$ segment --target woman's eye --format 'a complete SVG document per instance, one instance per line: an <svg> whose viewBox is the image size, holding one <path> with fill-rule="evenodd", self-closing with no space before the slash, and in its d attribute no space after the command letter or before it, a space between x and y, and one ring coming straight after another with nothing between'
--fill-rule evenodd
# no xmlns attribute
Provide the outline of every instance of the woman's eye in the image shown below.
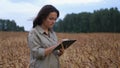
<svg viewBox="0 0 120 68"><path fill-rule="evenodd" d="M57 20L54 18L48 18L51 20Z"/></svg>
<svg viewBox="0 0 120 68"><path fill-rule="evenodd" d="M55 18L50 18L48 19L53 20Z"/></svg>
<svg viewBox="0 0 120 68"><path fill-rule="evenodd" d="M49 18L51 20L54 18Z"/></svg>

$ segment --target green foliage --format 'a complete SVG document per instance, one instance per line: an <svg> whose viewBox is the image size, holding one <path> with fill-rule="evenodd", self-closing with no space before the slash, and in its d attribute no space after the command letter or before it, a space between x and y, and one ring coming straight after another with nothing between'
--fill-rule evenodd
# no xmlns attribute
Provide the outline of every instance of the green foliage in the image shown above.
<svg viewBox="0 0 120 68"><path fill-rule="evenodd" d="M16 22L14 20L10 21L11 20L6 20L0 19L0 31L25 31L24 28L25 27L19 27L17 24L16 26Z"/></svg>
<svg viewBox="0 0 120 68"><path fill-rule="evenodd" d="M63 20L59 19L56 23L54 27L54 30L58 32L82 32L86 33L91 32L120 32L120 10L119 12L117 8L111 8L109 9L103 9L97 10L92 13L88 12L84 12L76 14L75 13L69 14L66 15Z"/></svg>

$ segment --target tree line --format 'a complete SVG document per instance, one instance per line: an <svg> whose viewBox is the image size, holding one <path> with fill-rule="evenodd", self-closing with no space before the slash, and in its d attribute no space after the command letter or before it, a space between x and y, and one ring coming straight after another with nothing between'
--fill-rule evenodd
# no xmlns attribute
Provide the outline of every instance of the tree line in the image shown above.
<svg viewBox="0 0 120 68"><path fill-rule="evenodd" d="M92 13L88 12L83 12L76 14L75 13L67 14L63 19L59 19L55 24L53 29L57 32L79 32L77 33L82 32L86 33L91 32L120 32L120 11L115 7L116 8L104 9L96 10Z"/></svg>
<svg viewBox="0 0 120 68"><path fill-rule="evenodd" d="M25 31L24 28L25 27L21 27L15 24L17 23L13 20L5 19L7 20L3 19L0 19L0 31Z"/></svg>

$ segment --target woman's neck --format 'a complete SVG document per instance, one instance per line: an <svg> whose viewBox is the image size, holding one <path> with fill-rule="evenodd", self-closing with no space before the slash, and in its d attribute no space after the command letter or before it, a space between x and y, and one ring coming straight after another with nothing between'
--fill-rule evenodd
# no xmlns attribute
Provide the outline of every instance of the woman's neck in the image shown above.
<svg viewBox="0 0 120 68"><path fill-rule="evenodd" d="M41 26L46 33L48 34L49 29L47 27L42 24Z"/></svg>

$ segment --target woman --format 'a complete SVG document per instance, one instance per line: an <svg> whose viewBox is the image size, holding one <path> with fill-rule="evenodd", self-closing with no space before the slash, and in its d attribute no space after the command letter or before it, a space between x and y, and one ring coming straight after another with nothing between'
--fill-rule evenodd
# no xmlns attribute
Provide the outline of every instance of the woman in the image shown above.
<svg viewBox="0 0 120 68"><path fill-rule="evenodd" d="M28 39L28 45L30 49L30 68L57 68L61 67L59 65L59 56L63 54L63 49L61 49L58 51L53 51L55 47L59 44L57 40L56 34L55 33L52 29L53 25L54 25L56 20L59 16L59 12L54 6L50 5L45 5L39 12L36 18L34 19L33 24L33 29L29 32Z"/></svg>

